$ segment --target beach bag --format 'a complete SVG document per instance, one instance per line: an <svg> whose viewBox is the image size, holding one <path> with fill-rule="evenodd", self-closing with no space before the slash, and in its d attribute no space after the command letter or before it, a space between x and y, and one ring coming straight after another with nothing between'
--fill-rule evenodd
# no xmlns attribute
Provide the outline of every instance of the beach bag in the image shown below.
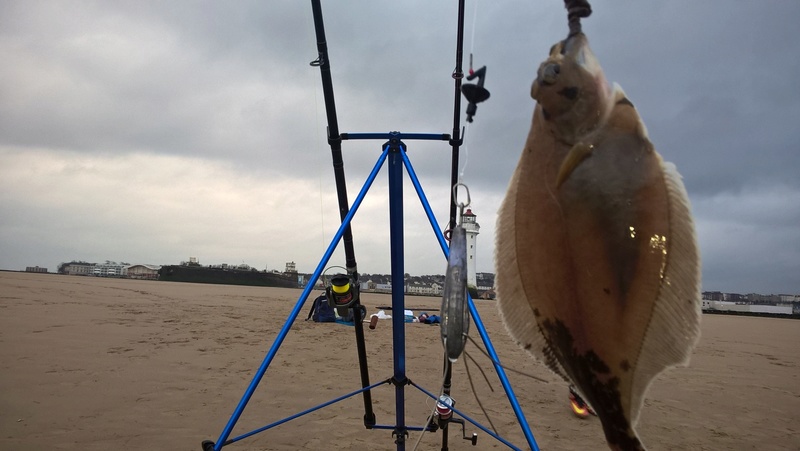
<svg viewBox="0 0 800 451"><path fill-rule="evenodd" d="M348 323L354 323L354 308L347 309L347 314L340 318L341 322ZM359 310L360 308L362 321L366 318L367 314L366 307L362 305L358 305Z"/></svg>
<svg viewBox="0 0 800 451"><path fill-rule="evenodd" d="M311 319L315 322L336 322L336 317L335 310L328 303L328 301L325 295L320 295L313 301L311 309L306 320Z"/></svg>

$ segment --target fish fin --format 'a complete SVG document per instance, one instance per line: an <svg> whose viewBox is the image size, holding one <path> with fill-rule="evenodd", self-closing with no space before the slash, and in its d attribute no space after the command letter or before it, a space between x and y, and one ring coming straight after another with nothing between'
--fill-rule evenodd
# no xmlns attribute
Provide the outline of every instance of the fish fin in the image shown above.
<svg viewBox="0 0 800 451"><path fill-rule="evenodd" d="M562 184L582 161L590 155L594 148L593 145L582 142L577 142L570 150L560 166L557 178L556 185L558 189Z"/></svg>
<svg viewBox="0 0 800 451"><path fill-rule="evenodd" d="M631 396L631 427L636 424L645 393L654 377L670 366L687 366L692 351L700 337L701 299L701 265L688 196L677 169L673 164L661 161L667 191L669 206L669 221L671 244L668 243L668 255L659 295L645 335L632 385Z"/></svg>
<svg viewBox="0 0 800 451"><path fill-rule="evenodd" d="M522 282L517 253L516 204L519 169L512 176L507 194L499 210L496 228L505 232L496 236L495 261L497 265L502 265L502 272L497 271L502 281L498 280L496 285L497 293L498 313L509 334L516 343L537 360L543 363L552 371L566 381L571 382L550 347L547 343L538 323L536 309L529 301ZM500 239L501 234L505 239Z"/></svg>
<svg viewBox="0 0 800 451"><path fill-rule="evenodd" d="M624 105L629 105L631 109L635 110L633 103L628 98L622 87L618 83L613 83L612 87L613 95L613 103L615 106ZM649 134L646 126L636 112L636 118L637 126L636 133L649 141Z"/></svg>

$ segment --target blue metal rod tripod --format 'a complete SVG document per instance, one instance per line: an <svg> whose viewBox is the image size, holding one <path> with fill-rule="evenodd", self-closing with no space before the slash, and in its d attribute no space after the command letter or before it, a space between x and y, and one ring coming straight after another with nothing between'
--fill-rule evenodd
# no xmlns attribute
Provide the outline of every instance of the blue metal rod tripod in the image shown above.
<svg viewBox="0 0 800 451"><path fill-rule="evenodd" d="M442 135L415 134L408 135L392 132L387 134L349 134L346 139L387 139L382 152L342 223L315 270L308 285L304 289L217 441L203 441L203 451L218 451L226 446L342 400L390 382L395 386L395 401L396 419L394 425L371 425L375 429L393 429L398 451L405 451L405 436L409 430L422 430L428 427L408 427L405 423L405 385L411 385L436 400L433 394L411 382L406 376L405 363L405 324L403 314L392 314L393 340L393 377L345 395L253 431L231 438L231 433L300 312L315 283L319 278L381 168L388 159L389 165L389 195L392 286L392 308L394 312L404 312L404 247L403 224L403 167L406 169L446 258L450 252L431 208L406 152L406 147L402 139L442 140ZM473 300L469 297L469 310L516 416L530 449L538 451L538 447L524 415L475 306ZM512 449L520 449L470 418L456 411L460 415Z"/></svg>

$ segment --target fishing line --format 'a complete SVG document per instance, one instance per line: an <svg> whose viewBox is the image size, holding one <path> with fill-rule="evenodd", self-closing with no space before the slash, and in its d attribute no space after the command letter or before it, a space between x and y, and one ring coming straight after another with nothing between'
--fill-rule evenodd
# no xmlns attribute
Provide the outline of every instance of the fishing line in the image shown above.
<svg viewBox="0 0 800 451"><path fill-rule="evenodd" d="M324 210L323 189L322 170L321 163L322 159L319 159L318 172L319 201L320 211L320 230L321 248L325 249L326 240L325 239ZM318 134L317 132L316 147L318 153L320 151L319 136L319 108L317 95L317 91L315 88L315 110Z"/></svg>
<svg viewBox="0 0 800 451"><path fill-rule="evenodd" d="M446 377L447 372L444 370L441 384L439 385L441 388L439 394L430 414L425 421L424 426L414 446L412 451L416 451L424 435L428 428L428 426L432 421L436 411L436 403L440 397L444 394L444 385ZM426 396L426 408L428 404L428 399ZM448 361L448 365L450 364Z"/></svg>
<svg viewBox="0 0 800 451"><path fill-rule="evenodd" d="M494 360L476 341L476 340L469 335L466 335L467 339L473 343L479 351L480 351L494 364L504 369L530 378L544 383L550 383L550 381L526 372L510 367L504 365L498 361Z"/></svg>
<svg viewBox="0 0 800 451"><path fill-rule="evenodd" d="M499 435L496 428L478 395L473 382L466 359L464 359L464 363L469 383L476 401L484 415L487 419L493 431L497 435ZM485 378L486 376L482 369L478 366ZM463 353L469 357L467 353ZM487 381L488 384L488 378Z"/></svg>
<svg viewBox="0 0 800 451"><path fill-rule="evenodd" d="M470 53L471 55L474 49L475 35L478 4L478 0L474 0L473 17L472 25L471 40Z"/></svg>
<svg viewBox="0 0 800 451"><path fill-rule="evenodd" d="M476 401L495 434L499 435L498 431L483 404L479 396L470 372L467 359L463 359L467 376L473 395ZM544 383L549 383L549 381L527 373L511 368L505 366L496 361L469 335L465 334L468 340L474 344L476 348L494 363L506 370L511 371ZM476 365L476 367L481 373L491 392L495 391L486 373L477 361L471 354L464 350L463 354Z"/></svg>
<svg viewBox="0 0 800 451"><path fill-rule="evenodd" d="M464 162L459 173L458 183L462 183L465 172L469 162L469 147L468 142L466 139L468 130L470 126L468 123L463 130L462 135L463 144L462 146L464 154Z"/></svg>
<svg viewBox="0 0 800 451"><path fill-rule="evenodd" d="M318 187L320 211L320 232L321 248L325 249L326 247L324 217L323 183L323 179L322 175L323 171L323 159L314 159L318 161ZM319 83L312 83L314 87L314 97L316 133L315 136L315 151L319 154L321 149L320 144L320 123L319 100L318 93L319 87ZM314 36L314 28L308 16L306 16L306 24L310 32L306 33L306 36ZM308 38L306 40L310 42L310 46L314 49L314 42ZM310 71L311 76L313 79L313 71ZM316 283L315 280L310 283Z"/></svg>
<svg viewBox="0 0 800 451"><path fill-rule="evenodd" d="M490 391L494 392L495 391L486 373L480 366L480 365L475 358L465 351L464 353L466 357L467 357L473 362L484 377L485 381L489 387Z"/></svg>
<svg viewBox="0 0 800 451"><path fill-rule="evenodd" d="M469 64L469 75L472 76L475 72L473 68L473 58L475 43L476 30L478 6L478 0L474 1L470 43ZM461 183L469 163L469 145L467 139L468 129L470 128L471 120L468 120L466 125L462 131L462 145L464 156L464 161L459 173L459 183Z"/></svg>

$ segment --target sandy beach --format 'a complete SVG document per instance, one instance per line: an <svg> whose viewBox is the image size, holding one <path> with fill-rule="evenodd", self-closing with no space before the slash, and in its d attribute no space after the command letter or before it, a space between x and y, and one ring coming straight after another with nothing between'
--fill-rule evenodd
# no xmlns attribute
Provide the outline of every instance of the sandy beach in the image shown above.
<svg viewBox="0 0 800 451"><path fill-rule="evenodd" d="M300 295L301 290L112 279L0 271L0 450L200 450L203 439L216 441ZM701 342L693 354L691 366L666 371L651 385L637 429L649 450L800 450L800 320L704 315ZM232 438L360 388L353 326L305 321L310 301L303 308L233 432ZM492 301L477 301L477 308L503 364L545 379L547 384L512 372L508 376L541 450L606 450L598 419L579 420L568 410L567 385L518 349L505 332ZM232 450L396 450L390 430L365 430L363 399L357 395L224 448ZM442 349L437 325L406 324L406 370L409 380L435 393L441 383ZM476 390L499 434L522 450L528 447L496 375L487 359L470 344L466 349L486 372L491 388L471 362L469 367ZM382 320L375 330L365 329L371 383L392 377L392 321ZM463 362L454 368L452 392L457 408L488 426L469 385ZM394 386L385 384L371 391L378 424L395 424ZM434 404L414 387L406 387L406 424L421 426ZM469 424L466 432L480 435L476 448L460 438L460 428L450 433L450 450L509 448ZM406 309L437 311L439 298L406 297ZM389 295L363 294L362 301L370 314L391 303ZM440 433L425 434L419 450L440 450ZM411 433L406 449L412 449L419 434Z"/></svg>

